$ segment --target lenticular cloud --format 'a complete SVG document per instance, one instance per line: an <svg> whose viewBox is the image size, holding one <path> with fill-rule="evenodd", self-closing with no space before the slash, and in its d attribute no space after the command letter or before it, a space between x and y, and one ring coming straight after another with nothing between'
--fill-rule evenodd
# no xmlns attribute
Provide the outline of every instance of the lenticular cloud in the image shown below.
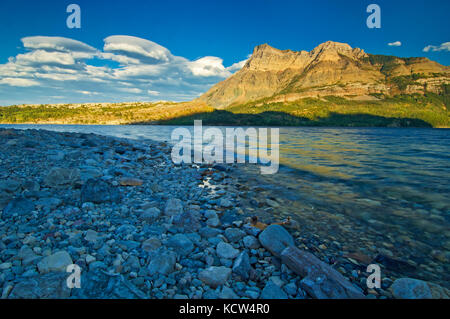
<svg viewBox="0 0 450 319"><path fill-rule="evenodd" d="M81 102L149 101L156 98L177 101L195 98L217 82L229 76L243 65L245 61L236 62L231 67L225 67L220 57L208 56L192 61L180 56L175 56L164 46L149 40L131 36L115 35L105 38L103 48L99 49L77 40L61 37L35 36L22 38L23 52L9 58L8 62L0 65L0 104Z"/></svg>

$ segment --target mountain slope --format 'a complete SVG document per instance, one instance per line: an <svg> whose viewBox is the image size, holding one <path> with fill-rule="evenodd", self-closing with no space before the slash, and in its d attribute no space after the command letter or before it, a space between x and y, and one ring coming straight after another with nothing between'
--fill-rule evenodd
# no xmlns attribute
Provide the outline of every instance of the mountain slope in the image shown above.
<svg viewBox="0 0 450 319"><path fill-rule="evenodd" d="M219 109L263 99L267 102L288 102L307 97L322 97L330 95L362 100L367 99L375 99L376 94L382 94L386 96L393 96L403 93L409 94L416 93L432 92L438 94L442 93L445 84L450 84L450 68L424 58L402 58L368 54L358 48L352 48L347 44L328 41L318 46L310 52L304 51L279 50L266 44L255 47L252 55L243 68L229 78L215 85L197 100Z"/></svg>

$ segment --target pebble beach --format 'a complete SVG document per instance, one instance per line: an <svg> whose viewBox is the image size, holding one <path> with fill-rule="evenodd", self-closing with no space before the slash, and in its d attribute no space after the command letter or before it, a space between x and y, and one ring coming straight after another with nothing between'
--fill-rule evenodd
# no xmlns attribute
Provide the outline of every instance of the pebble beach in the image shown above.
<svg viewBox="0 0 450 319"><path fill-rule="evenodd" d="M241 167L235 164L190 164L174 165L171 159L171 146L162 142L124 139L81 133L65 133L37 130L0 129L0 291L3 298L52 298L233 299L238 298L261 299L364 298L384 299L397 298L450 298L449 290L441 285L407 276L414 273L410 264L386 253L368 256L361 253L344 251L345 243L337 240L324 242L317 234L311 233L298 216L282 214L284 202L276 197L268 197L261 186L249 177L257 167ZM368 288L366 266L375 262L391 265L396 270L383 278L380 288ZM300 266L290 261L285 250L292 246L303 260L311 260L328 278L327 285L314 281L307 265ZM77 264L81 270L81 287L70 289L66 286L67 265ZM258 226L250 221L253 216L258 218ZM336 288L332 295L327 288Z"/></svg>

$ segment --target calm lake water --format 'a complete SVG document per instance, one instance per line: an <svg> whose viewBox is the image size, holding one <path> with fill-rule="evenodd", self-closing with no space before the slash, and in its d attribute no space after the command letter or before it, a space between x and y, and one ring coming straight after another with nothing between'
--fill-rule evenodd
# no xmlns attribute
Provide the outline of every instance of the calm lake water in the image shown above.
<svg viewBox="0 0 450 319"><path fill-rule="evenodd" d="M363 182L375 182L380 185L401 185L422 193L432 192L437 196L442 194L442 202L437 206L450 208L450 169L450 129L430 129L366 128L308 128L288 127L280 129L280 163L292 168L326 177L330 177ZM174 126L156 126L126 125L122 126L104 125L0 125L0 127L30 128L69 132L92 133L132 139L147 139L170 142ZM188 127L191 132L193 127Z"/></svg>
<svg viewBox="0 0 450 319"><path fill-rule="evenodd" d="M414 273L405 273L401 270L392 270L391 275L395 277L407 275L432 281L450 288L450 130L442 129L356 128L290 128L280 128L280 162L282 166L277 174L264 176L257 174L258 170L248 170L248 182L263 187L260 195L279 198L282 205L274 214L295 216L304 232L308 231L322 238L325 243L339 242L345 245L341 250L374 256L378 253L408 262L415 266ZM29 128L38 128L58 131L92 133L134 139L149 139L169 142L173 126L116 126L78 125L0 125L0 127Z"/></svg>

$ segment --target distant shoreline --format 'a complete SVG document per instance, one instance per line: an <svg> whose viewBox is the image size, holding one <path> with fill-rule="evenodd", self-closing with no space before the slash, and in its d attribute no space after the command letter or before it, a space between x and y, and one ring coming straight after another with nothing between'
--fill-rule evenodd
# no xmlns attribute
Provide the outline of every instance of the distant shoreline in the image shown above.
<svg viewBox="0 0 450 319"><path fill-rule="evenodd" d="M436 127L412 126L397 127L387 126L344 126L332 125L328 126L322 125L279 125L259 125L247 124L249 125L241 124L242 125L214 123L216 124L205 124L205 126L235 127L262 127L299 128L341 128L354 129L363 128L406 129L412 128L417 129L450 129L450 126ZM103 123L88 124L84 123L28 123L0 123L0 127L6 125L10 126L23 125L40 125L44 126L49 125L80 126L128 126L126 125L135 126L171 126L175 127L182 126L193 126L193 124L169 124L157 123L155 124L139 123L121 124Z"/></svg>
<svg viewBox="0 0 450 319"><path fill-rule="evenodd" d="M218 109L201 102L179 102L131 103L84 105L49 105L0 107L0 124L106 125L134 125L138 124L153 125L192 125L195 120L203 120L203 125L226 126L299 127L425 127L450 128L450 115L448 109L448 97L431 94L425 96L419 95L400 95L373 101L358 101L332 96L321 98L306 98L290 102L279 102L257 101L240 105L235 105L222 109Z"/></svg>

